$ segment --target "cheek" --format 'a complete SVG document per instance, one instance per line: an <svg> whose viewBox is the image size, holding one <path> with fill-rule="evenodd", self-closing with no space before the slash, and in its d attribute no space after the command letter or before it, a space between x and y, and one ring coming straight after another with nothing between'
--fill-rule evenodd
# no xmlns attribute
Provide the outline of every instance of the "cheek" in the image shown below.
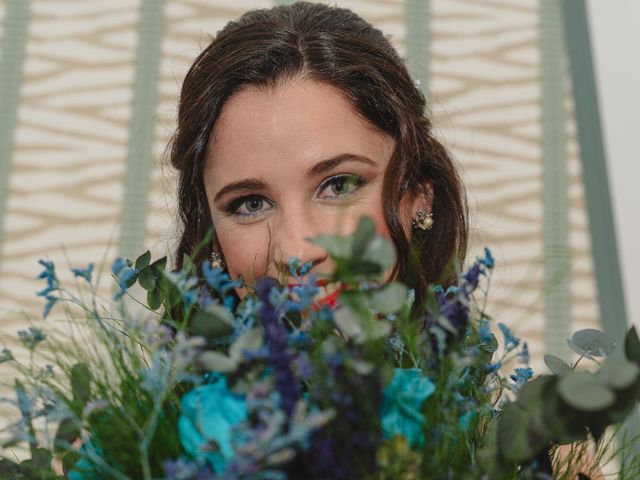
<svg viewBox="0 0 640 480"><path fill-rule="evenodd" d="M236 279L240 274L249 283L253 283L255 277L260 277L264 271L267 254L266 247L268 243L268 239L263 237L262 232L247 232L240 229L219 229L216 233L220 249L224 252L224 256L228 271L232 279Z"/></svg>

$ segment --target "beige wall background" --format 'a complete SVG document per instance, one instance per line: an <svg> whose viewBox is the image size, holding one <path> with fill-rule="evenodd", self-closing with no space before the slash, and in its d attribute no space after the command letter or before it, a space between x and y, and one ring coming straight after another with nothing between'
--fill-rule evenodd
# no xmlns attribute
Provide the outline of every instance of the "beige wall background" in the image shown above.
<svg viewBox="0 0 640 480"><path fill-rule="evenodd" d="M216 31L248 9L273 5L267 0L172 0L149 2L130 0L30 0L16 116L5 182L6 196L0 241L0 328L5 334L25 327L25 313L38 317L44 304L33 293L42 288L37 260L44 257L57 263L62 278L72 282L65 265L80 266L92 261L102 265L100 293L108 298L110 290L109 267L128 232L121 229L123 212L142 211L142 245L164 255L176 241L174 187L175 175L163 160L163 151L173 130L178 89L188 66ZM534 369L543 373L542 355L549 350L549 338L562 350L564 332L599 325L598 304L571 88L567 80L561 85L566 179L567 249L565 271L567 316L552 333L543 305L556 280L545 277L542 94L541 73L543 41L556 41L559 58L565 58L562 40L541 37L541 10L545 2L530 0L458 1L346 0L336 3L357 12L391 36L391 40L410 65L429 64L423 83L430 98L436 130L455 155L468 187L472 226L471 258L487 244L498 259L489 302L490 312L530 343ZM158 95L150 108L136 109L136 77L145 63L147 71L157 65L157 82L144 87ZM149 182L149 192L124 201L130 170L144 166L147 156L152 161L145 177ZM139 57L140 42L149 37L147 28L159 29L159 57ZM0 0L0 39L7 30L6 17L13 0ZM152 132L150 157L142 147L146 131ZM63 314L55 309L49 321L54 322ZM427 12L422 19L411 18L413 12ZM144 23L154 17L154 25Z"/></svg>

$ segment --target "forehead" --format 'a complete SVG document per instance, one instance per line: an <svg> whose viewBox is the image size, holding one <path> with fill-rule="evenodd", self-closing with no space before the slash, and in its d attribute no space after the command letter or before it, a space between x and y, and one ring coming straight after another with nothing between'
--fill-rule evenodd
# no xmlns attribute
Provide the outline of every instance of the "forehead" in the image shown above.
<svg viewBox="0 0 640 480"><path fill-rule="evenodd" d="M285 82L272 89L258 88L252 85L231 96L225 104L214 129L208 153L206 173L207 180L217 183L234 180L241 176L259 177L264 175L285 174L292 176L299 170L308 168L320 160L344 153L349 153L366 156L377 162L387 161L393 148L393 141L390 136L375 129L371 124L361 117L338 89L325 83L307 79L298 79Z"/></svg>

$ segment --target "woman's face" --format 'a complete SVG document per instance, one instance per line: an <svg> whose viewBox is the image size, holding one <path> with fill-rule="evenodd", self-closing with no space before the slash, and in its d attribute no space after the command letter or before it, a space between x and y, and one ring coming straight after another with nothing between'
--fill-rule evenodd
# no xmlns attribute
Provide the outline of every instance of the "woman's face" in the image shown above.
<svg viewBox="0 0 640 480"><path fill-rule="evenodd" d="M313 264L312 272L323 273L332 272L332 263L325 250L306 239L322 234L348 234L353 232L361 216L372 217L381 235L389 235L383 216L382 199L383 177L394 148L394 141L390 136L375 129L360 117L338 90L328 84L306 79L286 81L274 89L261 89L250 86L233 95L225 104L215 126L209 148L204 178L207 197L219 246L232 279L241 274L250 285L264 274L281 278L288 275L287 260L294 255ZM401 211L402 222L409 228L412 210L406 201Z"/></svg>

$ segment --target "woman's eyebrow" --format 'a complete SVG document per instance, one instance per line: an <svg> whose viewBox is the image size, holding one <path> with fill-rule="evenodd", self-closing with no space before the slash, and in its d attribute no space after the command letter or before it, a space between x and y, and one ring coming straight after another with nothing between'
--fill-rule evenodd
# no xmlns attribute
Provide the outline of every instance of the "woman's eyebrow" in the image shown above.
<svg viewBox="0 0 640 480"><path fill-rule="evenodd" d="M364 163L369 165L376 166L376 162L364 156L347 153L343 153L325 160L320 161L308 170L305 174L306 178L311 178L327 172L341 164L348 161L354 161Z"/></svg>
<svg viewBox="0 0 640 480"><path fill-rule="evenodd" d="M218 201L221 197L229 193L240 190L244 191L249 190L256 190L265 189L266 187L264 182L256 178L250 178L234 182L228 184L219 190L216 194L214 198L214 203Z"/></svg>

